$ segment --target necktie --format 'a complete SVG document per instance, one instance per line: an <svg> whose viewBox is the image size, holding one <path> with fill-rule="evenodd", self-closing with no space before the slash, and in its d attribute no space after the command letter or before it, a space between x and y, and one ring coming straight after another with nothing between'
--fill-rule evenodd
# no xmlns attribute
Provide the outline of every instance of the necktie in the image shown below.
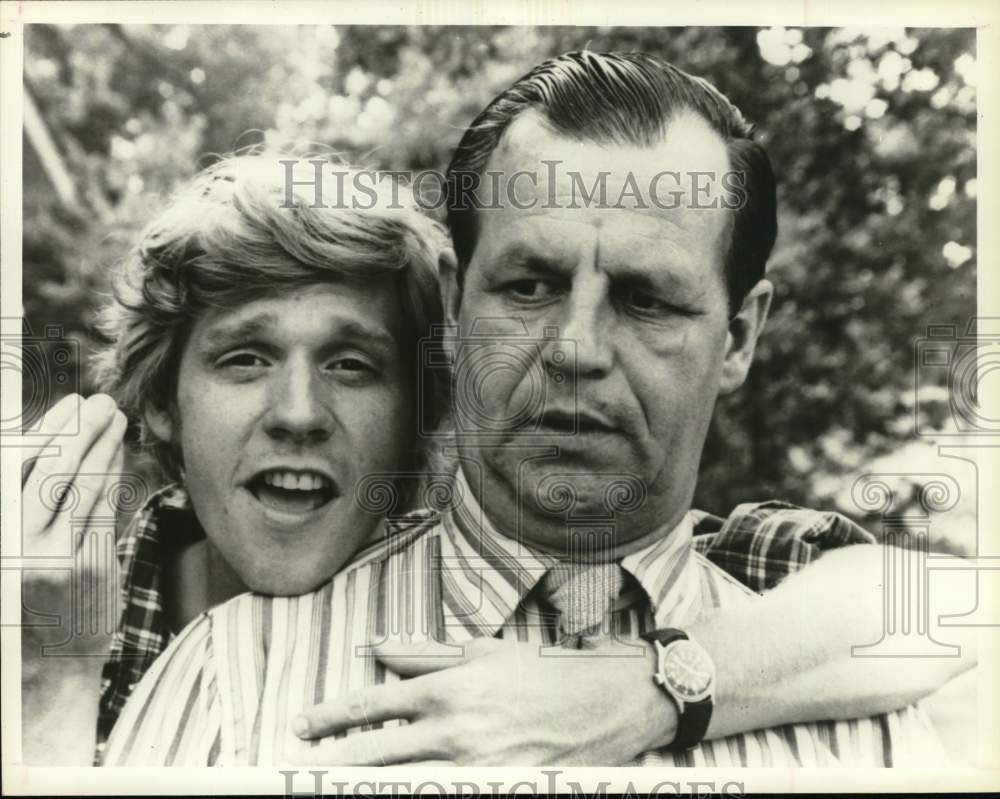
<svg viewBox="0 0 1000 799"><path fill-rule="evenodd" d="M579 564L573 563L560 563L547 572L542 582L542 589L551 605L560 612L559 629L562 636L562 646L570 648L589 648L597 645L599 639L611 633L611 612L625 582L625 576L621 567L616 563Z"/></svg>

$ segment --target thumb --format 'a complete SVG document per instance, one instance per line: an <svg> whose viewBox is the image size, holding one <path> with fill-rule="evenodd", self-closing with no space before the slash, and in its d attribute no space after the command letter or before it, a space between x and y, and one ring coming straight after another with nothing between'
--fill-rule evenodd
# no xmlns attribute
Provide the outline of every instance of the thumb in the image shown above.
<svg viewBox="0 0 1000 799"><path fill-rule="evenodd" d="M432 640L418 643L383 642L373 645L375 655L386 667L403 677L414 677L439 671L461 665L498 649L503 642L496 639L485 638L474 640L463 645L444 643Z"/></svg>

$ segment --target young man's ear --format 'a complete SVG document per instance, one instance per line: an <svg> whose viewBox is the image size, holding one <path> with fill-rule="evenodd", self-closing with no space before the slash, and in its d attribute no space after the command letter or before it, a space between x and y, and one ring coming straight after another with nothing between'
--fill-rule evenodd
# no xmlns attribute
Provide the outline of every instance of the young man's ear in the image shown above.
<svg viewBox="0 0 1000 799"><path fill-rule="evenodd" d="M763 329L773 296L773 285L767 279L761 279L749 292L743 302L740 311L730 320L726 343L726 349L720 385L720 393L727 394L739 388L745 380L752 362L758 338Z"/></svg>
<svg viewBox="0 0 1000 799"><path fill-rule="evenodd" d="M159 440L164 443L168 443L172 441L173 435L173 421L170 412L149 406L144 412L143 416L147 429Z"/></svg>
<svg viewBox="0 0 1000 799"><path fill-rule="evenodd" d="M442 295L442 300L446 323L450 325L457 324L458 315L461 299L461 283L458 273L457 259L453 249L448 247L439 254L438 266Z"/></svg>

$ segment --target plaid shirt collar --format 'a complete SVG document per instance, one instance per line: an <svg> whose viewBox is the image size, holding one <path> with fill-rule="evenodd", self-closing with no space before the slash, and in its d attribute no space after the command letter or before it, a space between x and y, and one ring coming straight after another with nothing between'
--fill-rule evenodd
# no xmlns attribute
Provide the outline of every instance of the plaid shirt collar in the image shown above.
<svg viewBox="0 0 1000 799"><path fill-rule="evenodd" d="M165 613L163 568L170 550L203 539L205 535L191 508L186 491L180 485L172 484L152 495L136 515L116 545L117 555L123 578L120 598L122 610L107 662L103 666L97 737L98 753L102 748L130 693L156 658L167 646L172 636Z"/></svg>

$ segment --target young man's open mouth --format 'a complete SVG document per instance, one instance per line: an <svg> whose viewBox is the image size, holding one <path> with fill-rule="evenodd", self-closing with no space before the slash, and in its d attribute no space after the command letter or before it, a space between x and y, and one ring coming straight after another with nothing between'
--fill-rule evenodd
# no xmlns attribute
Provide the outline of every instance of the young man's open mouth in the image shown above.
<svg viewBox="0 0 1000 799"><path fill-rule="evenodd" d="M339 494L336 484L330 476L315 470L277 467L261 471L248 481L245 487L265 508L285 516L305 516L323 507L335 499Z"/></svg>

